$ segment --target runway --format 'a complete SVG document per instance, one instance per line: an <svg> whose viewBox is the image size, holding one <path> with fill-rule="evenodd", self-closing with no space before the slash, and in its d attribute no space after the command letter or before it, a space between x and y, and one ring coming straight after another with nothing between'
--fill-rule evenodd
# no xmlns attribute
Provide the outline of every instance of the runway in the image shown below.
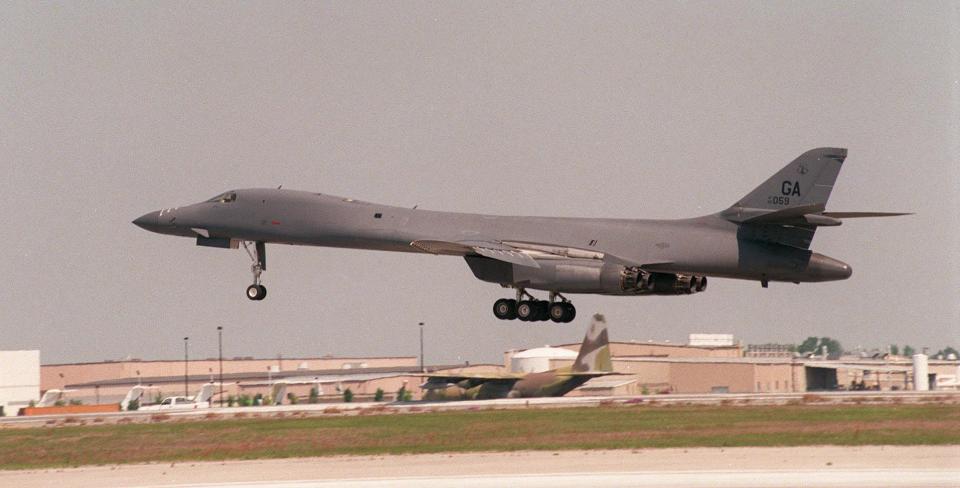
<svg viewBox="0 0 960 488"><path fill-rule="evenodd" d="M276 460L105 466L69 469L0 472L0 486L88 488L93 487L219 488L231 486L277 488L336 487L362 488L385 487L407 487L428 488L453 486L475 488L510 486L537 487L633 486L676 487L941 487L960 486L960 446L871 446L863 447L816 446L808 447L660 449L585 451L526 451L522 452L311 458Z"/></svg>
<svg viewBox="0 0 960 488"><path fill-rule="evenodd" d="M508 486L519 486L533 488L578 488L595 486L614 487L627 487L648 486L657 487L718 488L763 487L769 488L802 486L811 488L822 487L948 487L960 483L955 470L844 470L817 472L795 471L768 471L746 470L742 471L689 471L650 473L632 472L598 474L588 473L567 473L501 476L486 476L481 479L466 476L339 480L315 480L242 484L245 487L280 488L320 488L333 487L356 488L435 488L456 486L466 488L498 488ZM214 488L236 486L238 484L180 485L185 488Z"/></svg>

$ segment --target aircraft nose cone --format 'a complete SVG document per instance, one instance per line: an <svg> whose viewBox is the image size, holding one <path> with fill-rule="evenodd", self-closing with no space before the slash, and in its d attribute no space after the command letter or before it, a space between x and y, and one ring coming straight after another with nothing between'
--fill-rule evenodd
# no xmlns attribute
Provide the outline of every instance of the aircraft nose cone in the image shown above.
<svg viewBox="0 0 960 488"><path fill-rule="evenodd" d="M132 221L133 224L139 227L149 231L156 232L159 227L159 211L155 211L146 214Z"/></svg>

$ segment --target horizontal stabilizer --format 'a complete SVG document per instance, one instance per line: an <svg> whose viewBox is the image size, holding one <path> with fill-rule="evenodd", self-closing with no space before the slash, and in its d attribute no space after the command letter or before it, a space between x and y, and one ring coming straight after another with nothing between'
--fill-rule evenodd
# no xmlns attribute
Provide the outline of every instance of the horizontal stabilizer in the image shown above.
<svg viewBox="0 0 960 488"><path fill-rule="evenodd" d="M913 215L913 213L893 212L823 212L822 215L829 217L838 219L851 218L860 218L883 217Z"/></svg>
<svg viewBox="0 0 960 488"><path fill-rule="evenodd" d="M790 221L796 221L809 214L817 214L822 212L824 208L823 204L797 206L775 210L755 208L731 207L721 213L721 216L727 220L737 223L782 223Z"/></svg>

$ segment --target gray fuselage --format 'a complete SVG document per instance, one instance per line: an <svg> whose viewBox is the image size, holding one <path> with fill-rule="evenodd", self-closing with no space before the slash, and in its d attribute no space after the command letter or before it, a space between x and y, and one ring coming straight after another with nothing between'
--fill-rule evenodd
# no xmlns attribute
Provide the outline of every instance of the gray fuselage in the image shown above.
<svg viewBox="0 0 960 488"><path fill-rule="evenodd" d="M323 194L281 189L246 189L233 191L232 201L213 200L149 213L133 222L139 226L154 232L196 238L200 241L244 241L405 252L424 252L410 244L416 241L469 242L515 242L565 247L602 253L604 262L638 266L649 272L674 273L764 281L813 282L847 279L851 273L850 267L839 261L804 249L745 237L737 224L715 215L679 220L644 220L502 216L456 213L394 207ZM562 292L605 293L601 290L551 286L548 279L544 282L527 283L528 287Z"/></svg>

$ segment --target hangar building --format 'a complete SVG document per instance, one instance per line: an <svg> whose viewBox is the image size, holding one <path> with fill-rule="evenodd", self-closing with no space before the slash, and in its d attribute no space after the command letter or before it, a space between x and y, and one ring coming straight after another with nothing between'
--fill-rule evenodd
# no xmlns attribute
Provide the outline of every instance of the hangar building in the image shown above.
<svg viewBox="0 0 960 488"><path fill-rule="evenodd" d="M38 350L23 350L19 351L0 351L0 409L3 415L15 415L20 408L28 406L31 401L38 401L40 397L40 355Z"/></svg>

